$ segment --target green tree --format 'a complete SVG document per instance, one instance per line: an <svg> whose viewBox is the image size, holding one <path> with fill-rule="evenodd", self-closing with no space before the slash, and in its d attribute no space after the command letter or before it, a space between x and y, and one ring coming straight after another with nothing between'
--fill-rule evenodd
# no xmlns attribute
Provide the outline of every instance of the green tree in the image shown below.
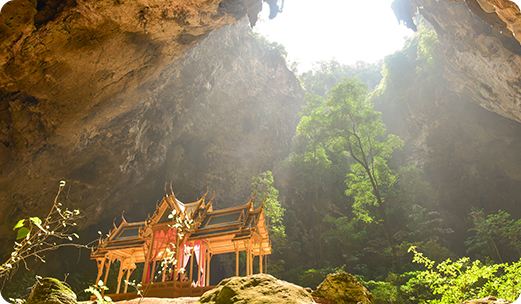
<svg viewBox="0 0 521 304"><path fill-rule="evenodd" d="M286 232L283 220L285 209L281 205L278 198L279 192L273 185L274 179L271 171L266 171L254 177L252 181L252 193L256 193L256 197L254 201L254 206L258 208L264 201L264 213L266 217L266 223L269 231L272 244L273 256L274 261L271 262L270 273L277 275L281 275L283 272L283 266L284 262L282 258L282 249L285 248L286 240Z"/></svg>
<svg viewBox="0 0 521 304"><path fill-rule="evenodd" d="M382 60L376 63L367 63L362 61L358 61L352 65L344 65L335 60L328 61L322 61L315 63L313 69L303 73L299 77L303 86L308 93L321 96L327 98L328 91L343 81L344 78L351 78L358 77L362 83L366 84L371 92L379 84L382 78L382 74L381 73L383 64Z"/></svg>
<svg viewBox="0 0 521 304"><path fill-rule="evenodd" d="M278 198L279 192L274 186L273 188L274 179L271 171L266 171L253 178L252 185L252 192L256 192L256 198L254 202L255 207L260 207L261 203L264 202L264 213L267 218L267 225L273 239L280 245L284 244L286 236L283 220L285 210L281 205Z"/></svg>
<svg viewBox="0 0 521 304"><path fill-rule="evenodd" d="M315 203L318 207L318 185L319 173L317 167L328 168L331 162L328 158L324 142L324 135L323 122L325 118L325 113L321 110L324 100L319 96L307 94L305 99L307 104L301 113L302 117L297 129L297 135L298 135L306 139L304 150L299 154L293 154L292 156L295 160L300 157L300 162L311 163L315 197Z"/></svg>
<svg viewBox="0 0 521 304"><path fill-rule="evenodd" d="M356 79L346 79L341 84L331 90L329 98L325 104L324 110L327 114L328 144L333 151L349 153L352 160L351 171L347 176L346 184L348 188L345 193L354 198L353 210L357 218L369 223L377 219L377 214L386 232L387 239L396 258L394 237L387 215L386 204L386 195L390 188L396 182L396 174L389 167L387 162L391 157L394 150L400 148L403 144L399 137L391 134L387 135L385 127L381 119L381 113L374 110L373 105L367 102L366 86L361 83Z"/></svg>

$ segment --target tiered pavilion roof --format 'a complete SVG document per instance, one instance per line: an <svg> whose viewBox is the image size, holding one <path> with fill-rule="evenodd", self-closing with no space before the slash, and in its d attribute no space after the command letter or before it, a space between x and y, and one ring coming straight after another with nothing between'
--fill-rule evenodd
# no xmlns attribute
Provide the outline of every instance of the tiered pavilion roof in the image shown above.
<svg viewBox="0 0 521 304"><path fill-rule="evenodd" d="M129 293L127 284L130 276L139 263L143 263L142 288L146 296L165 297L196 296L213 287L209 286L210 278L210 262L213 255L236 252L236 275L239 276L239 251L246 251L246 275L253 274L253 262L255 255L259 257L259 270L261 274L266 267L263 263L264 258L271 253L271 245L263 211L264 203L256 210L253 205L253 197L245 205L213 211L212 200L205 202L206 193L200 200L186 204L179 201L171 190L170 195L166 194L158 204L153 215L148 217L146 221L129 224L122 215L122 223L111 230L105 239L101 239L96 249L92 251L91 258L97 261L98 271L97 282L102 278L106 286L111 263L120 261L116 293L110 295L113 300L119 300L137 297L137 293ZM124 276L126 278L122 293L120 287ZM197 272L192 272L194 262L197 263Z"/></svg>

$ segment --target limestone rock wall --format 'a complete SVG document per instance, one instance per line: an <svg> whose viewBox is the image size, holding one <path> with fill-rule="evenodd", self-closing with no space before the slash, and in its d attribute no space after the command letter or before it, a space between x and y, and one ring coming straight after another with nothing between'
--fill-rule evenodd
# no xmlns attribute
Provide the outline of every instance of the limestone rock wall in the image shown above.
<svg viewBox="0 0 521 304"><path fill-rule="evenodd" d="M0 83L2 126L0 130L0 142L10 151L10 158L23 158L41 148L49 137L58 138L61 145L68 144L69 149L73 148L87 132L93 132L96 127L91 127L142 105L147 96L145 88L157 78L162 69L206 37L211 31L236 22L248 14L255 17L261 7L261 0L231 1L191 1L182 3L175 1L133 1L18 0L8 2L2 9L0 20ZM3 165L9 157L4 157Z"/></svg>
<svg viewBox="0 0 521 304"><path fill-rule="evenodd" d="M521 84L519 80L521 76L521 45L514 35L520 26L515 21L520 14L517 5L507 0L497 1L471 0L463 2L459 2L428 0L413 0L414 6L436 29L440 45L439 49L447 60L446 71L446 78L450 79L451 90L489 110L516 121L521 122Z"/></svg>
<svg viewBox="0 0 521 304"><path fill-rule="evenodd" d="M11 82L21 90L2 95L2 123L9 125L0 146L3 163L0 178L0 218L3 223L0 230L0 238L11 241L14 237L11 229L17 219L31 215L43 215L50 206L60 180L67 180L67 188L62 199L63 203L81 210L85 216L80 226L86 241L90 241L98 230L106 231L123 210L128 221L142 221L155 207L155 202L162 196L165 185L170 183L181 201L192 201L202 196L207 188L216 192L215 208L245 203L249 199L252 176L269 169L287 154L303 99L303 94L297 79L287 68L284 59L258 42L249 32L248 20L208 34L207 38L176 60L159 67L136 62L147 56L125 54L115 49L99 55L101 61L114 62L112 56L125 58L131 66L135 64L139 69L126 72L118 82L110 75L112 85L102 86L99 79L91 82L96 72L88 67L90 60L85 59L85 72L63 76L58 84L46 90L45 76L33 85ZM137 44L148 50L148 42Z"/></svg>

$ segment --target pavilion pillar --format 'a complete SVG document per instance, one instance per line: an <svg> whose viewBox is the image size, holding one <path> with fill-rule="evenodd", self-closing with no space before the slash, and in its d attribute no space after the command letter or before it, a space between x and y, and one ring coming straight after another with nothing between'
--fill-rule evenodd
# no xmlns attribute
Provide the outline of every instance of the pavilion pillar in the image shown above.
<svg viewBox="0 0 521 304"><path fill-rule="evenodd" d="M204 255L203 272L203 276L202 280L203 280L202 286L207 286L207 281L208 275L207 271L208 267L207 268L208 262L208 250L206 249L204 249Z"/></svg>
<svg viewBox="0 0 521 304"><path fill-rule="evenodd" d="M176 284L178 278L180 278L179 274L180 266L182 262L180 260L180 243L179 236L176 232L176 246L175 250L176 250L175 256L175 261L173 274L174 276L173 281L174 279L174 284Z"/></svg>
<svg viewBox="0 0 521 304"><path fill-rule="evenodd" d="M197 275L198 273L197 280L198 284L201 285L201 266L202 266L201 262L203 261L202 250L202 240L199 246L199 260L197 266Z"/></svg>
<svg viewBox="0 0 521 304"><path fill-rule="evenodd" d="M156 258L154 258L152 262L152 267L150 275L150 282L154 283L154 277L156 269Z"/></svg>
<svg viewBox="0 0 521 304"><path fill-rule="evenodd" d="M193 264L194 250L193 246L191 246L190 253L190 273L189 278L190 284L192 283L193 275Z"/></svg>
<svg viewBox="0 0 521 304"><path fill-rule="evenodd" d="M142 283L148 283L148 279L147 276L149 268L150 265L149 265L153 249L155 238L155 231L152 232L152 237L149 248L148 249L147 256L145 261L143 273L142 278Z"/></svg>
<svg viewBox="0 0 521 304"><path fill-rule="evenodd" d="M125 285L124 289L124 293L127 293L128 284L130 275L131 275L134 270L135 269L128 269L127 272Z"/></svg>
<svg viewBox="0 0 521 304"><path fill-rule="evenodd" d="M207 277L206 286L209 286L210 284L210 271L211 267L209 266L212 264L210 264L212 256L212 255L208 249L207 267L207 272L206 270Z"/></svg>
<svg viewBox="0 0 521 304"><path fill-rule="evenodd" d="M238 244L236 243L234 243L235 250L236 256L236 275L238 278L239 274L239 255Z"/></svg>
<svg viewBox="0 0 521 304"><path fill-rule="evenodd" d="M251 242L249 239L247 247L247 272L246 274L247 276L252 274L251 271L251 266L252 262L251 255Z"/></svg>
<svg viewBox="0 0 521 304"><path fill-rule="evenodd" d="M116 294L119 294L121 282L122 279L124 274L124 261L121 261L119 269L118 278L117 283Z"/></svg>
<svg viewBox="0 0 521 304"><path fill-rule="evenodd" d="M253 250L250 250L250 257L251 255L250 264L250 275L254 274L253 273L254 256Z"/></svg>
<svg viewBox="0 0 521 304"><path fill-rule="evenodd" d="M263 260L262 249L261 247L261 252L259 256L259 273L263 273L263 262L262 264Z"/></svg>
<svg viewBox="0 0 521 304"><path fill-rule="evenodd" d="M110 254L107 262L107 263L105 275L103 284L104 284L105 287L106 285L106 284L108 277L109 272L111 263L112 261L112 257ZM105 289L102 290L102 295L104 295L104 293Z"/></svg>
<svg viewBox="0 0 521 304"><path fill-rule="evenodd" d="M97 285L103 273L103 271L106 261L107 257L106 256L102 259L97 259L98 272L97 277L95 283Z"/></svg>
<svg viewBox="0 0 521 304"><path fill-rule="evenodd" d="M165 282L166 274L167 264L165 263L163 263L162 276L162 282Z"/></svg>

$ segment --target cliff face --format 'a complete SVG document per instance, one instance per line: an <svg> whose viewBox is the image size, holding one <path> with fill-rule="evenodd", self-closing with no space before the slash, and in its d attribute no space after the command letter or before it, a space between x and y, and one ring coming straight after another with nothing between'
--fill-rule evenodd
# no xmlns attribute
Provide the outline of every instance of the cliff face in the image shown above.
<svg viewBox="0 0 521 304"><path fill-rule="evenodd" d="M419 7L419 13L433 25L437 33L440 44L439 49L447 61L445 73L452 91L457 93L461 98L470 100L489 110L516 121L521 122L521 100L519 92L521 91L521 46L519 40L521 36L518 32L521 28L521 14L516 4L507 0L468 0L464 2L455 1L413 0L411 7Z"/></svg>
<svg viewBox="0 0 521 304"><path fill-rule="evenodd" d="M15 22L25 30L2 32L8 39L2 45L0 127L0 197L1 239L13 240L12 227L17 219L31 215L43 215L50 206L60 180L65 179L69 188L61 201L84 212L83 235L90 236L88 230L106 229L123 210L129 221L143 220L163 194L163 189L170 181L180 200L192 201L202 196L207 188L216 192L216 208L247 202L252 176L269 169L288 152L288 145L294 133L303 96L299 83L280 56L267 48L250 35L247 20L211 33L212 29L234 22L249 12L256 12L260 1L193 1L180 8L170 3L148 3L149 9L143 9L143 20L139 14L138 5L130 2L111 4L102 1L95 3L76 3L70 8L59 6L53 20L39 24L34 3L13 2L2 11L3 24L13 27ZM30 13L19 20L15 11L7 11L24 5ZM137 9L133 15L124 9ZM4 246L2 254L11 248Z"/></svg>
<svg viewBox="0 0 521 304"><path fill-rule="evenodd" d="M435 29L439 43L433 52L437 54L435 64L422 63L421 50L410 47L386 60L391 61L391 74L400 76L387 81L384 94L377 99L390 132L400 135L407 142L403 154L408 160L424 168L427 178L439 193L435 208L441 212L446 224L457 232L451 236L461 255L465 253L462 243L468 236L467 231L472 225L467 215L474 209L483 209L488 213L504 210L518 217L521 212L519 201L521 191L518 186L521 181L521 159L516 151L520 148L521 126L519 122L519 68L521 45L512 36L504 35L470 11L471 1L457 3L445 1L416 1L420 11Z"/></svg>
<svg viewBox="0 0 521 304"><path fill-rule="evenodd" d="M80 139L97 128L89 126L114 118L140 106L147 96L145 89L156 79L163 68L206 37L211 31L236 22L248 14L255 17L261 7L261 0L239 1L190 1L180 5L170 1L92 1L17 0L8 2L3 8L0 17L0 80L2 124L0 140L14 159L24 158L41 148L49 137L58 138L61 145L68 144L72 150ZM4 156L2 164L7 162ZM117 100L125 100L124 104Z"/></svg>

